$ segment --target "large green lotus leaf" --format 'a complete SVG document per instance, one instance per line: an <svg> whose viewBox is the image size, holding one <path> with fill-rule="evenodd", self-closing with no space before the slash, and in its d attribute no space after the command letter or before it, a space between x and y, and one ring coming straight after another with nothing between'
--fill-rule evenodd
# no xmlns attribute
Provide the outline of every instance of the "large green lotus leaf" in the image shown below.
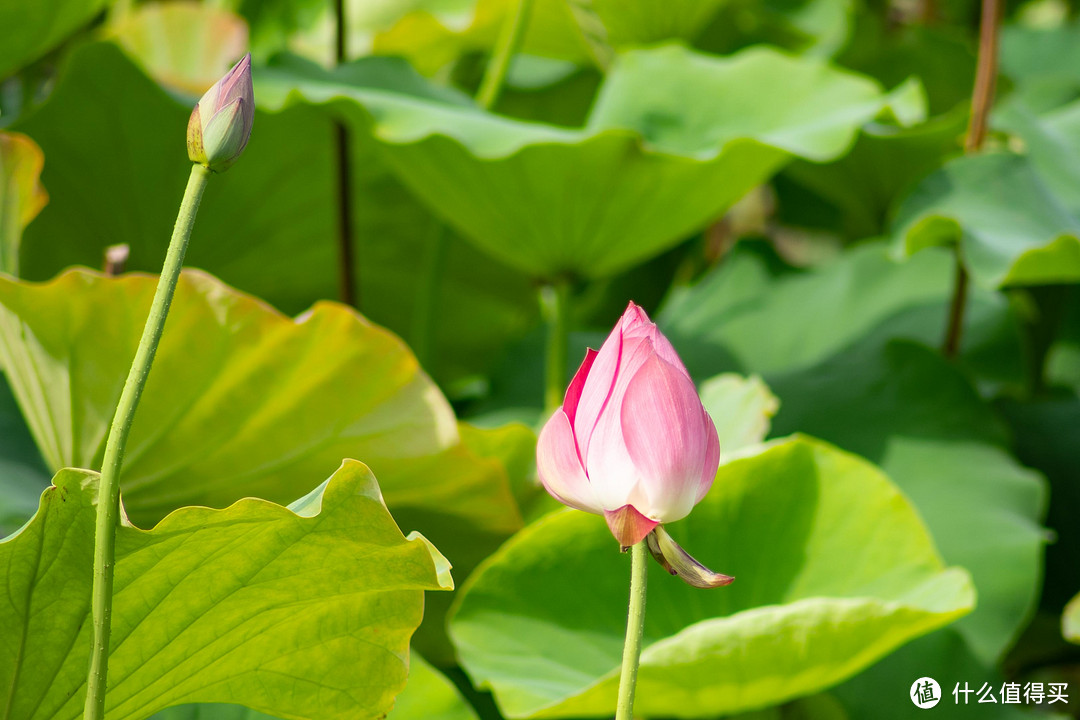
<svg viewBox="0 0 1080 720"><path fill-rule="evenodd" d="M49 475L19 410L5 377L0 372L0 537L5 536L19 527L35 513L40 496L49 484Z"/></svg>
<svg viewBox="0 0 1080 720"><path fill-rule="evenodd" d="M1040 173L1031 158L1002 152L957 158L921 182L900 206L894 226L898 251L909 255L929 246L959 244L965 265L977 283L990 288L1011 285L1038 285L1080 280L1080 218L1076 213L1080 206L1069 202L1076 198L1061 197ZM1078 151L1070 144L1066 145L1073 156Z"/></svg>
<svg viewBox="0 0 1080 720"><path fill-rule="evenodd" d="M886 242L862 242L827 262L806 271L793 271L761 243L741 242L727 259L693 286L675 288L659 313L659 323L674 341L692 374L701 380L724 370L766 374L809 367L866 339L907 338L934 346L944 337L955 266L952 254L939 247L901 263L890 258ZM1025 381L1024 361L1017 342L1020 322L1004 297L994 291L973 286L970 294L961 354L965 364L994 386L1017 387Z"/></svg>
<svg viewBox="0 0 1080 720"><path fill-rule="evenodd" d="M1062 631L1064 636L1069 640L1075 643L1080 643L1080 595L1077 595L1067 606L1062 619Z"/></svg>
<svg viewBox="0 0 1080 720"><path fill-rule="evenodd" d="M929 304L940 306L943 317L952 272L950 258L940 250L914 257L907 263L892 262L883 243L864 243L844 253L839 259L814 272L794 273L773 269L754 252L735 252L723 265L693 286L679 288L671 294L658 319L695 376L708 377L725 368L762 374L811 366L835 354L903 311ZM903 328L895 331L922 339L928 335L923 327ZM934 337L944 331L944 316L939 326L930 328Z"/></svg>
<svg viewBox="0 0 1080 720"><path fill-rule="evenodd" d="M175 703L230 701L292 718L317 720L380 717L406 682L408 641L423 616L423 590L452 589L446 560L421 536L404 538L387 511L372 473L360 462L346 461L330 479L287 508L257 499L245 499L224 510L181 508L147 531L123 522L117 529L112 638L106 711L109 720L138 720ZM0 638L0 685L8 718L61 720L81 717L92 624L89 620L97 475L88 471L66 469L57 474L32 522L0 544L0 558L9 590L0 601L0 619L7 630Z"/></svg>
<svg viewBox="0 0 1080 720"><path fill-rule="evenodd" d="M26 2L22 0L1 0L0 5L0 79L9 76L21 66L37 59L60 44L65 38L93 19L112 0L41 0L37 2Z"/></svg>
<svg viewBox="0 0 1080 720"><path fill-rule="evenodd" d="M703 29L726 0L575 0L570 4L580 25L587 36L591 33L598 34L607 45L616 49L655 43L672 39L693 40ZM597 27L602 28L602 33L597 32Z"/></svg>
<svg viewBox="0 0 1080 720"><path fill-rule="evenodd" d="M209 703L176 706L162 711L151 716L150 720L280 720L272 716L237 705Z"/></svg>
<svg viewBox="0 0 1080 720"><path fill-rule="evenodd" d="M394 707L386 717L393 720L477 720L477 716L450 681L430 665L415 650L410 657L407 684L395 700ZM191 704L170 708L154 715L150 720L278 720L273 716L236 705L213 704Z"/></svg>
<svg viewBox="0 0 1080 720"><path fill-rule="evenodd" d="M927 522L946 560L970 569L979 593L979 607L955 626L981 664L993 665L1007 650L1033 610L1038 597L1046 532L1040 525L1046 506L1046 487L1042 476L1021 466L1006 450L1004 428L957 370L929 349L906 341L868 342L847 350L813 368L767 377L782 404L773 426L776 433L810 432L879 463L910 497Z"/></svg>
<svg viewBox="0 0 1080 720"><path fill-rule="evenodd" d="M798 160L789 165L777 179L778 205L781 222L804 227L821 228L830 232L840 231L845 237L854 240L883 235L888 231L891 210L900 199L928 174L940 167L946 158L959 152L969 113L965 106L908 129L882 124L872 124L866 127L848 154L831 163L821 164ZM823 208L830 206L836 210L825 212ZM791 184L803 193L792 192Z"/></svg>
<svg viewBox="0 0 1080 720"><path fill-rule="evenodd" d="M995 127L1016 135L1023 145L1025 154L1043 182L1074 217L1080 212L1080 190L1076 186L1080 179L1080 173L1075 164L1080 158L1080 100L1042 113L1037 113L1029 104L1018 98L1013 98L999 109L993 117Z"/></svg>
<svg viewBox="0 0 1080 720"><path fill-rule="evenodd" d="M38 214L48 201L48 196L39 181L44 161L41 149L26 135L0 131L0 271L12 274L19 274L19 249L24 228Z"/></svg>
<svg viewBox="0 0 1080 720"><path fill-rule="evenodd" d="M1039 110L1048 110L1075 99L1080 95L1080 23L1072 21L1050 28L1034 28L1013 23L1004 25L1001 32L1001 72L1013 82L1015 94L1023 98L1024 103Z"/></svg>
<svg viewBox="0 0 1080 720"><path fill-rule="evenodd" d="M649 600L637 697L638 710L645 716L707 717L770 705L825 688L855 673L907 641L967 613L975 598L967 573L960 569L945 569L920 518L899 491L872 465L817 441L797 438L768 445L762 452L721 466L712 490L687 519L671 527L672 534L707 565L737 576L733 586L708 592L689 587L650 562ZM600 518L570 510L549 515L519 533L484 564L467 582L449 626L463 664L475 682L491 687L503 713L510 717L603 716L614 709L625 622L628 565Z"/></svg>
<svg viewBox="0 0 1080 720"><path fill-rule="evenodd" d="M459 443L455 419L448 404L401 341L344 306L322 302L294 320L198 271L186 271L181 277L165 331L129 440L121 480L128 511L135 522L153 522L176 507L191 504L222 506L250 494L278 502L308 490L300 483L344 457L361 458L384 477L383 490L391 507L449 515L475 529L495 533L512 532L520 523L504 471L495 461L483 461ZM155 277L134 274L112 279L74 269L43 285L0 278L0 359L44 457L52 468L99 465L108 425L142 329L156 283Z"/></svg>
<svg viewBox="0 0 1080 720"><path fill-rule="evenodd" d="M549 276L570 272L592 277L608 275L653 256L720 215L745 192L764 181L794 155L824 162L845 153L859 128L893 102L875 82L815 60L793 58L765 48L753 48L726 59L704 56L675 45L623 54L603 85L585 129L572 129L499 117L468 105L401 94L348 81L348 77L293 63L262 73L256 89L267 107L287 106L299 100L331 104L380 142L386 162L426 203L493 257L536 276ZM904 92L895 112L906 115L913 110L910 92Z"/></svg>
<svg viewBox="0 0 1080 720"><path fill-rule="evenodd" d="M50 159L43 174L53 200L24 235L21 258L24 277L43 281L73 263L99 268L106 246L123 242L132 248L127 269L159 272L189 166L182 138L192 103L179 102L150 80L115 45L97 42L77 49L63 68L49 100L19 127L42 146ZM291 314L302 311L319 298L338 298L336 176L332 121L324 112L297 106L281 113L257 112L256 127L241 163L213 179L202 203L187 264L204 269ZM352 138L356 266L360 306L368 317L407 338L412 328L413 310L420 281L416 258L425 257L436 219L402 187L378 159L372 143ZM450 232L440 288L439 314L431 357L439 359L433 370L441 379L484 370L506 342L536 321L536 297L524 277L491 260ZM428 90L402 64L380 59L385 82L406 92ZM115 114L109 107L139 107L138 117ZM110 148L110 163L101 163L102 146Z"/></svg>
<svg viewBox="0 0 1080 720"><path fill-rule="evenodd" d="M833 57L849 42L854 22L856 4L850 0L736 0L713 4L716 12L703 31L696 34L695 47L719 54L725 54L739 48L757 44L767 44L782 47L798 53L822 57Z"/></svg>

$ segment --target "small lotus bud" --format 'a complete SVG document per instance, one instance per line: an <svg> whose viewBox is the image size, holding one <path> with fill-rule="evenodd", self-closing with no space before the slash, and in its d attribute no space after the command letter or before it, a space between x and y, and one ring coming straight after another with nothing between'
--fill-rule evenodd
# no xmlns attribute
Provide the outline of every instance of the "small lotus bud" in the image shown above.
<svg viewBox="0 0 1080 720"><path fill-rule="evenodd" d="M254 115L254 98L250 66L250 54L247 54L220 80L204 94L193 110L188 123L187 140L190 161L203 165L216 172L224 172L238 159L250 138Z"/></svg>
<svg viewBox="0 0 1080 720"><path fill-rule="evenodd" d="M728 585L734 581L733 577L712 571L691 556L671 538L662 525L658 525L647 536L647 546L655 560L671 574L679 577L692 586L699 588L713 588Z"/></svg>

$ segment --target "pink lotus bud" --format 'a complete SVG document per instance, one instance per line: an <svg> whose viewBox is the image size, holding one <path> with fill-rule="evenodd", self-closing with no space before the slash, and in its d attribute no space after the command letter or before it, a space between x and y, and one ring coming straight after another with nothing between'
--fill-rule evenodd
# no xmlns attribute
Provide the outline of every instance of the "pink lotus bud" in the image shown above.
<svg viewBox="0 0 1080 720"><path fill-rule="evenodd" d="M537 456L540 479L550 494L566 505L604 516L616 540L625 548L642 541L658 524L683 519L710 489L719 463L719 442L715 426L701 403L691 378L671 345L638 305L631 303L598 353L590 349L568 388L563 404L545 425L539 437Z"/></svg>
<svg viewBox="0 0 1080 720"><path fill-rule="evenodd" d="M188 122L187 141L189 156L192 162L199 163L217 172L226 170L238 159L250 137L254 116L254 98L250 64L250 54L247 54L220 80L205 93L193 110Z"/></svg>

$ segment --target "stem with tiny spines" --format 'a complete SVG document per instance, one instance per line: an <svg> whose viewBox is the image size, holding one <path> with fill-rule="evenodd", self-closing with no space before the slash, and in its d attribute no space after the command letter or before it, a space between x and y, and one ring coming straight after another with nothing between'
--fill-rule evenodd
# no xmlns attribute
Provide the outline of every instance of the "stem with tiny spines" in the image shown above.
<svg viewBox="0 0 1080 720"><path fill-rule="evenodd" d="M966 154L975 154L981 151L986 137L989 113L994 100L998 61L998 29L1001 11L1000 0L982 0L980 24L980 38L975 81L972 97L970 118L965 138L964 149ZM948 317L948 323L943 344L943 354L948 358L955 358L959 351L966 305L968 282L968 274L964 265L961 245L958 241L954 247L956 270Z"/></svg>
<svg viewBox="0 0 1080 720"><path fill-rule="evenodd" d="M93 643L88 674L88 686L84 709L84 720L100 720L104 718L112 608L116 526L119 521L119 476L126 444L136 410L156 352L179 277L194 221L211 170L196 163L192 168L147 320L112 421L106 444L100 479L95 534L92 599Z"/></svg>
<svg viewBox="0 0 1080 720"><path fill-rule="evenodd" d="M622 659L616 714L616 720L632 720L637 675L639 666L644 623L647 583L647 552L646 539L632 546L630 594L626 635Z"/></svg>

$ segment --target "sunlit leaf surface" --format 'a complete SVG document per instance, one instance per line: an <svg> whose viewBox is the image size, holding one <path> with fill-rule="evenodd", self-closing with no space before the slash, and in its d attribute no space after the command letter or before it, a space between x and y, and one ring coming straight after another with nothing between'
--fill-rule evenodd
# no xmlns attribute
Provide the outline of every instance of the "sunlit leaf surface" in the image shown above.
<svg viewBox="0 0 1080 720"><path fill-rule="evenodd" d="M422 537L404 537L385 508L375 479L363 464L350 460L315 490L286 508L258 499L246 499L226 509L182 508L147 531L124 522L117 530L112 637L106 710L109 718L136 720L178 702L234 702L290 717L310 720L381 717L405 683L409 639L423 615L423 591L452 589L446 560ZM32 522L0 544L0 560L9 590L0 601L0 685L7 718L60 720L81 718L91 637L90 603L97 474L68 468L57 475Z"/></svg>
<svg viewBox="0 0 1080 720"><path fill-rule="evenodd" d="M591 277L608 275L656 255L722 214L732 203L795 156L823 162L847 151L859 127L892 103L876 82L815 60L796 59L766 48L754 48L728 58L709 57L674 45L624 54L605 82L584 128L576 129L516 120L487 113L464 101L415 92L407 96L387 85L379 60L330 73L295 61L263 74L257 89L267 107L290 106L300 98L315 104L331 104L382 144L384 157L405 184L476 245L499 260L535 276L546 277L569 272ZM897 100L898 114L913 111L909 95Z"/></svg>
<svg viewBox="0 0 1080 720"><path fill-rule="evenodd" d="M450 681L430 665L415 651L410 655L408 682L395 701L394 709L386 716L393 720L477 720L476 714L464 700ZM214 704L190 704L167 709L154 715L150 720L279 720L273 716L236 705Z"/></svg>

